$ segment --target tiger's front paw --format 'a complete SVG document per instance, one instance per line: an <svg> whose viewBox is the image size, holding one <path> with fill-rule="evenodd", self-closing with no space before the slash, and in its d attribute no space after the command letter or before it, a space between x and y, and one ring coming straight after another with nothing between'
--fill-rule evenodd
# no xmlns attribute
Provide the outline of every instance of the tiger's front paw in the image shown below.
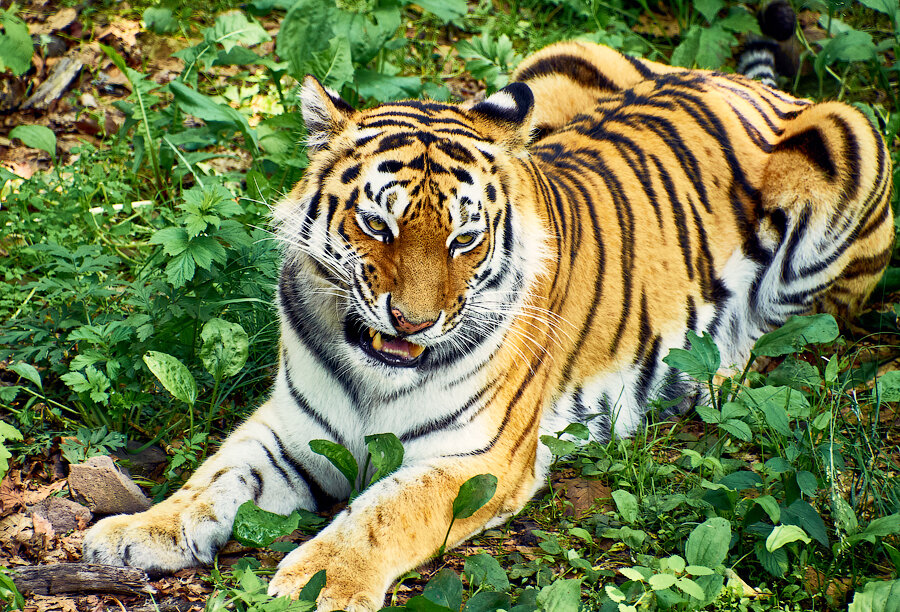
<svg viewBox="0 0 900 612"><path fill-rule="evenodd" d="M220 534L221 529L214 523L197 522L188 509L184 512L179 512L163 503L147 511L131 515L120 515L108 517L100 521L86 532L83 544L83 561L91 563L136 567L147 570L172 571L211 562L217 549L227 538L227 533Z"/></svg>
<svg viewBox="0 0 900 612"><path fill-rule="evenodd" d="M381 608L388 583L382 580L374 565L349 549L334 546L326 542L317 542L317 538L295 550L279 564L279 569L271 581L268 591L270 596L287 596L296 598L301 590L318 571L325 569L325 585L318 598L318 612L341 610L349 612L372 612Z"/></svg>

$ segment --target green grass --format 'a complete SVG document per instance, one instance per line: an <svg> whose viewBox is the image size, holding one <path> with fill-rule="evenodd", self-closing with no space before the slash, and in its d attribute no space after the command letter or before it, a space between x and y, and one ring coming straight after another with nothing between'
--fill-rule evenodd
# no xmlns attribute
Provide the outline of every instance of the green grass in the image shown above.
<svg viewBox="0 0 900 612"><path fill-rule="evenodd" d="M193 36L192 46L178 53L187 66L175 82L161 86L111 49L106 51L132 82L132 94L115 102L128 121L98 147L82 144L62 166L52 135L26 129L13 136L53 154L53 169L24 181L0 169L0 271L0 359L8 360L0 390L0 465L47 446L61 433L74 436L66 456L84 458L122 444L119 433L142 444L158 442L170 452L165 481L153 493L162 498L196 467L210 443L222 437L266 395L275 359L277 328L272 299L278 259L266 229L268 208L298 180L306 164L297 99L298 78L310 71L356 104L369 105L402 97L452 98L446 82L470 74L491 90L502 87L519 58L557 40L579 36L660 61L731 70L733 52L756 22L741 4L716 0L668 3L666 12L649 13L648 4L578 0L524 0L506 3L422 2L419 7L380 0L328 3L254 1L242 11L219 14L237 3L210 4L197 16L167 4L137 4L128 17L143 16L162 36ZM634 439L570 446L570 438L544 440L559 456L553 474L605 481L613 495L577 518L566 512L566 496L555 489L530 504L523 514L540 525L534 555L503 548L515 527L491 530L474 541L494 556L446 554L448 568L436 574L408 609L508 609L602 609L817 610L844 606L853 593L897 578L900 556L895 413L900 395L897 374L888 374L872 389L879 362L897 357L900 256L898 252L874 297L880 309L861 318L854 334L789 349L780 365L765 374L748 372L749 387L716 380L682 360L685 369L712 388L712 402L686 423L652 423ZM815 43L800 37L807 71L784 87L798 95L841 99L861 107L886 134L895 168L894 210L900 190L897 77L900 26L894 2L869 0L864 3L819 2L820 27L838 35ZM289 604L267 600L258 563L250 559L231 571L213 572L219 592L207 609L280 610ZM283 32L308 31L312 5L320 6L314 36L285 36L276 43L277 58L256 52L270 38L255 19L277 20ZM642 14L652 23L677 22L682 34L672 39L632 31ZM237 147L246 161L235 171L217 171L212 159L233 156ZM857 594L859 610L878 609L879 593ZM332 33L365 22L369 29L346 40ZM94 3L85 17L108 17L116 6ZM713 350L700 339L691 354L704 364ZM237 74L226 80L217 77L218 64L236 65ZM247 346L228 346L225 337L244 333ZM0 600L15 599L0 572ZM309 608L312 588L296 608ZM756 593L744 595L736 575Z"/></svg>

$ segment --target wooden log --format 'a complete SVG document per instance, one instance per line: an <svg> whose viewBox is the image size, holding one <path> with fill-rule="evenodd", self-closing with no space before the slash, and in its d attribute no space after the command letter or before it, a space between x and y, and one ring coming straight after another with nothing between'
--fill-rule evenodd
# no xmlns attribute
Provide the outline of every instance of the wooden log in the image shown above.
<svg viewBox="0 0 900 612"><path fill-rule="evenodd" d="M21 591L28 591L40 595L53 595L65 593L86 593L91 592L117 594L144 594L157 592L150 584L147 574L142 570L134 568L82 563L59 563L45 565L11 568L10 573L17 588Z"/></svg>

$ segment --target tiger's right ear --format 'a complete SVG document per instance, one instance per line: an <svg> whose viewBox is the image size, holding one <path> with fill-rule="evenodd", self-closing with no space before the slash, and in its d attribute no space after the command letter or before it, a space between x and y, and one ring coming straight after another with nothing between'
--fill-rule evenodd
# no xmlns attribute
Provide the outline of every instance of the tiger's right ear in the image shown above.
<svg viewBox="0 0 900 612"><path fill-rule="evenodd" d="M324 86L313 75L306 75L300 93L302 114L307 128L307 145L311 152L315 152L327 145L331 138L340 132L347 124L349 119L355 111L352 106L342 99L338 93Z"/></svg>
<svg viewBox="0 0 900 612"><path fill-rule="evenodd" d="M470 108L468 112L483 134L515 151L522 149L528 144L532 137L534 118L534 96L530 88L525 83L513 82Z"/></svg>

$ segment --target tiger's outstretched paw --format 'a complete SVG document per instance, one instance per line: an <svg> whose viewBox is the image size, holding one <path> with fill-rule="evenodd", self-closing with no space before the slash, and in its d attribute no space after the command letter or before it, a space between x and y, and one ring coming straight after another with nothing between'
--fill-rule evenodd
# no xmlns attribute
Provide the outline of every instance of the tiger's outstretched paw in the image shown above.
<svg viewBox="0 0 900 612"><path fill-rule="evenodd" d="M83 561L91 563L134 567L152 571L172 571L211 562L217 549L224 541L223 536L215 523L198 523L190 513L184 515L161 504L147 511L131 515L118 515L104 518L86 532L83 544Z"/></svg>
<svg viewBox="0 0 900 612"><path fill-rule="evenodd" d="M387 584L376 584L375 571L371 565L349 551L336 552L329 544L321 544L313 540L294 551L281 562L278 570L270 583L268 591L270 596L287 596L296 598L302 589L318 571L325 569L325 585L318 597L318 612L330 612L336 610L345 610L349 612L373 612L381 608Z"/></svg>

